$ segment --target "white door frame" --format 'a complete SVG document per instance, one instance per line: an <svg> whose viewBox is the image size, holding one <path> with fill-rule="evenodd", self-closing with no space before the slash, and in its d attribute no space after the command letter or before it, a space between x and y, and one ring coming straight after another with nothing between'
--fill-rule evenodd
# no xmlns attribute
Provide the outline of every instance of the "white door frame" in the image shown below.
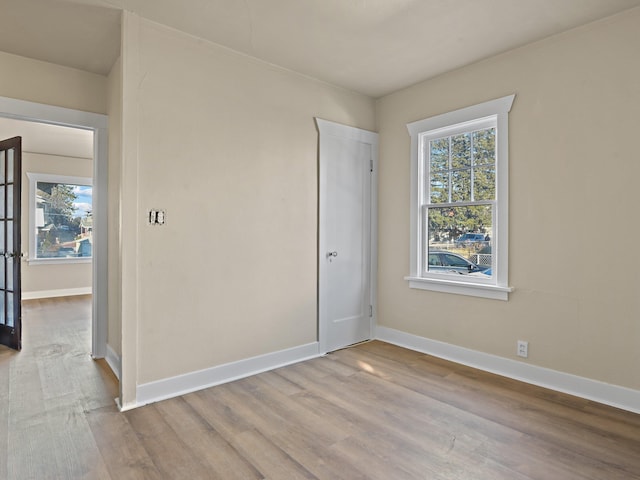
<svg viewBox="0 0 640 480"><path fill-rule="evenodd" d="M96 222L94 226L93 235L94 240L92 262L93 279L92 314L92 358L103 358L107 355L108 313L107 283L108 279L107 266L107 196L108 152L108 117L105 115L3 97L0 97L0 116L15 119L84 129L94 131L93 190L93 210Z"/></svg>
<svg viewBox="0 0 640 480"><path fill-rule="evenodd" d="M377 133L321 119L315 118L319 133L319 152L323 151L323 142L330 136L360 141L371 145L372 167L371 175L370 248L370 284L369 300L372 307L370 322L370 339L375 338L375 330L377 322L377 246L378 216L377 208L378 204L377 197L378 173L378 138ZM318 329L319 354L324 354L328 352L327 322L322 311L322 301L320 288L321 277L324 273L325 264L323 255L327 248L322 242L321 229L325 221L323 209L319 208L319 212L318 237L319 235L318 248ZM326 188L325 179L320 175L318 196L321 203L320 193Z"/></svg>

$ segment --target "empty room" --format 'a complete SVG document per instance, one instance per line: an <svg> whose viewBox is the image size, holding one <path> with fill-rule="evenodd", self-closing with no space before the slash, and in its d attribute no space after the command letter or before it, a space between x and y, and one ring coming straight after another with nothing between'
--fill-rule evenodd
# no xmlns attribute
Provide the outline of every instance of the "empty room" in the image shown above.
<svg viewBox="0 0 640 480"><path fill-rule="evenodd" d="M15 479L523 479L640 479L640 257L637 252L640 102L640 0L32 0L0 0L0 243L0 478ZM90 189L93 203L64 221L51 215L54 180L67 189L68 212L77 212ZM54 263L82 264L83 283L63 283ZM81 136L89 147L77 155L73 141Z"/></svg>

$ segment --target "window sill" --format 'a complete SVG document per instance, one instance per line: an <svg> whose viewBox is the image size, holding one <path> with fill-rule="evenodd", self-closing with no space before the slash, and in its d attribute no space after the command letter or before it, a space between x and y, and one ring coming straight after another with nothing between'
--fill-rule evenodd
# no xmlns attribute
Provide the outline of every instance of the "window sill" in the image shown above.
<svg viewBox="0 0 640 480"><path fill-rule="evenodd" d="M409 282L410 288L471 296L498 300L507 301L509 293L513 291L513 287L507 287L492 285L452 281L441 279L435 279L409 276L404 278Z"/></svg>
<svg viewBox="0 0 640 480"><path fill-rule="evenodd" d="M84 264L92 262L92 257L58 257L56 258L42 258L38 259L32 258L27 259L27 263L31 266L32 265L48 265L71 264Z"/></svg>

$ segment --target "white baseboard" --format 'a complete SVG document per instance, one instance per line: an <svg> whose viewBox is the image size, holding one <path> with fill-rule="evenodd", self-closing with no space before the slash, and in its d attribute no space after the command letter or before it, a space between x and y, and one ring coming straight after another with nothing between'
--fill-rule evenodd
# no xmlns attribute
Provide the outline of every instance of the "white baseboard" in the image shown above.
<svg viewBox="0 0 640 480"><path fill-rule="evenodd" d="M26 292L22 292L21 300L26 300L48 298L70 296L83 295L92 294L92 287L79 287L81 288L62 289L50 290L46 290Z"/></svg>
<svg viewBox="0 0 640 480"><path fill-rule="evenodd" d="M107 351L105 359L107 363L113 372L116 377L120 380L121 364L121 360L119 355L112 349L110 345L107 344Z"/></svg>
<svg viewBox="0 0 640 480"><path fill-rule="evenodd" d="M496 374L583 398L636 413L640 413L640 391L610 384L509 359L402 332L397 330L378 326L376 330L376 338L386 342Z"/></svg>
<svg viewBox="0 0 640 480"><path fill-rule="evenodd" d="M318 341L308 344L262 355L202 370L139 385L136 390L136 404L126 408L127 410L162 400L175 397L192 392L243 378L277 368L320 356Z"/></svg>

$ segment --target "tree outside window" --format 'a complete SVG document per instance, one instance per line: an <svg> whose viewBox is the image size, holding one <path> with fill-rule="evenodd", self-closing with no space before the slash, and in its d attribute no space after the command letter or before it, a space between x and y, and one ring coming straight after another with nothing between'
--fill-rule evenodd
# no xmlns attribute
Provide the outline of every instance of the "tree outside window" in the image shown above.
<svg viewBox="0 0 640 480"><path fill-rule="evenodd" d="M68 183L37 181L35 185L35 221L37 230L36 237L36 258L42 259L53 258L66 258L91 257L93 240L92 233L93 229L92 208L92 187L88 185L83 185Z"/></svg>

